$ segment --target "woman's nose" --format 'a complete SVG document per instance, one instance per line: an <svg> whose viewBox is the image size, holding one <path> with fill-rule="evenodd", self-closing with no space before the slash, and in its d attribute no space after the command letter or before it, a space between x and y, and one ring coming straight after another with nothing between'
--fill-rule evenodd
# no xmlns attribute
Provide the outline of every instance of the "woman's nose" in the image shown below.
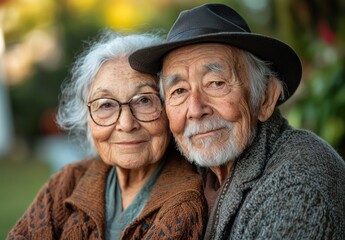
<svg viewBox="0 0 345 240"><path fill-rule="evenodd" d="M140 125L137 119L134 117L130 108L129 105L122 105L121 111L117 121L116 124L116 130L121 131L129 132L133 130L134 129L138 129Z"/></svg>

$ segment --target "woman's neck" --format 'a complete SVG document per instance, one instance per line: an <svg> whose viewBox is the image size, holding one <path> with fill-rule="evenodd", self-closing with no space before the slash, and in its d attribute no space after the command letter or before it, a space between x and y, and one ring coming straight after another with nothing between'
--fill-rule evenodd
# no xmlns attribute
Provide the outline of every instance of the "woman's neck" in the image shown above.
<svg viewBox="0 0 345 240"><path fill-rule="evenodd" d="M160 162L153 164L152 164L144 168L138 169L125 169L117 167L116 168L118 181L121 192L122 200L122 207L124 211L133 201L136 196L140 191L143 187L147 181L152 175L158 166Z"/></svg>

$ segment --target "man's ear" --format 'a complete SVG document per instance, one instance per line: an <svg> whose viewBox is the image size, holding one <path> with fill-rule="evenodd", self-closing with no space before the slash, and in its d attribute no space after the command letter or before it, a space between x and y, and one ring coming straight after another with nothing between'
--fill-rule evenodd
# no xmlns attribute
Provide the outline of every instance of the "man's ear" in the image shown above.
<svg viewBox="0 0 345 240"><path fill-rule="evenodd" d="M269 78L267 87L264 98L261 101L260 108L258 114L258 120L262 122L264 122L272 115L279 97L282 91L282 86L277 82L279 81L274 79L270 79Z"/></svg>

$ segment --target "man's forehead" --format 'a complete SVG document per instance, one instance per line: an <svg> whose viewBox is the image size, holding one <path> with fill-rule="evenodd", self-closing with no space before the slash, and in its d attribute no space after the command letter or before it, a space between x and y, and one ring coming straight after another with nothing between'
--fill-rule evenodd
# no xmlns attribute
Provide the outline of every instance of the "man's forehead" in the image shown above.
<svg viewBox="0 0 345 240"><path fill-rule="evenodd" d="M197 69L199 74L205 74L208 72L212 72L216 74L222 74L229 75L236 74L243 81L247 80L248 68L247 63L245 60L245 55L243 51L235 47L226 44L212 43L204 43L200 44L193 44L178 48L170 52L164 59L161 74L161 79L165 86L165 87L172 86L181 81L183 81L192 69Z"/></svg>
<svg viewBox="0 0 345 240"><path fill-rule="evenodd" d="M224 61L230 63L237 60L238 56L240 53L239 49L226 44L216 43L201 43L197 44L193 44L174 49L166 55L163 59L163 72L167 68L169 68L180 64L184 65L189 63L190 64L194 62L198 62L198 64L208 64L212 62L220 62Z"/></svg>

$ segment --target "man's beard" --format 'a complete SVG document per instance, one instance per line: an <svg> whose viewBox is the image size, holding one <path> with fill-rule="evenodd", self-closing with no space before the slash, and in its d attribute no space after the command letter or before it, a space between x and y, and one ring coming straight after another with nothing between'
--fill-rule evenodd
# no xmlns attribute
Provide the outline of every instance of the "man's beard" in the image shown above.
<svg viewBox="0 0 345 240"><path fill-rule="evenodd" d="M189 122L185 129L183 136L183 143L177 143L177 146L180 152L191 162L203 167L217 167L225 164L232 160L235 160L252 141L255 135L255 129L248 129L246 136L238 136L236 140L234 134L234 124L221 118L211 118L201 121L195 121ZM224 129L221 131L216 131L215 134L209 137L206 136L199 140L200 146L197 148L194 147L190 137L199 133L203 133L218 129ZM218 142L224 132L225 128L229 136L227 141L222 143ZM238 144L245 139L238 139L241 138L246 138L244 142L244 147L239 147ZM181 145L185 146L182 149Z"/></svg>

